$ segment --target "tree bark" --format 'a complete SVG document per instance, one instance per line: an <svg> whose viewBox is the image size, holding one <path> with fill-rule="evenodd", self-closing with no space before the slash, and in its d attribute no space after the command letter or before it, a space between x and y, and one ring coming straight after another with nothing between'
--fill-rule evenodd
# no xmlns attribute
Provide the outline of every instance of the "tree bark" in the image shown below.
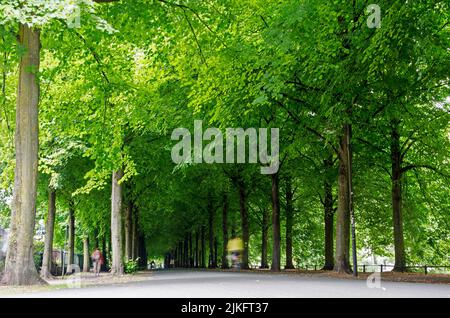
<svg viewBox="0 0 450 318"><path fill-rule="evenodd" d="M134 205L133 205L131 221L132 221L131 230L131 257L134 261L138 256L138 222L139 212L138 208Z"/></svg>
<svg viewBox="0 0 450 318"><path fill-rule="evenodd" d="M214 264L213 268L217 268L218 252L218 239L216 236L214 239Z"/></svg>
<svg viewBox="0 0 450 318"><path fill-rule="evenodd" d="M203 224L201 227L201 249L200 266L201 268L205 268L205 227Z"/></svg>
<svg viewBox="0 0 450 318"><path fill-rule="evenodd" d="M279 190L279 180L278 173L276 173L271 175L272 185L272 234L273 238L272 257L272 262L271 271L280 271L281 267L280 260L281 253L280 242L281 242L280 235L280 213Z"/></svg>
<svg viewBox="0 0 450 318"><path fill-rule="evenodd" d="M292 184L289 176L286 180L286 190L285 188L286 194L286 262L285 269L294 269L293 260L293 243L292 245L293 237L293 213L294 215L293 198L294 194L292 188Z"/></svg>
<svg viewBox="0 0 450 318"><path fill-rule="evenodd" d="M125 220L124 224L125 236L125 251L124 253L127 260L133 259L132 258L132 218L133 204L131 200L129 200L127 205L125 209Z"/></svg>
<svg viewBox="0 0 450 318"><path fill-rule="evenodd" d="M37 75L40 62L40 31L21 24L19 38L20 44L27 50L20 58L19 76L16 107L15 152L16 165L15 170L13 197L8 248L2 282L8 285L28 285L42 282L35 267L33 256L33 237L35 224L38 169L38 120L39 86Z"/></svg>
<svg viewBox="0 0 450 318"><path fill-rule="evenodd" d="M328 178L328 173L332 167L333 163L331 155L330 157L324 160L325 171L324 186L324 226L325 224L324 233L324 240L325 262L323 270L332 270L334 267L334 247L333 236L334 218L333 201L332 184Z"/></svg>
<svg viewBox="0 0 450 318"><path fill-rule="evenodd" d="M102 238L102 253L104 257L104 262L101 266L101 271L107 271L108 269L108 259L109 259L107 251L106 240L106 234L104 234ZM97 245L99 244L95 244ZM99 246L95 246L97 247Z"/></svg>
<svg viewBox="0 0 450 318"><path fill-rule="evenodd" d="M176 246L174 250L174 267L178 267L178 246Z"/></svg>
<svg viewBox="0 0 450 318"><path fill-rule="evenodd" d="M182 243L180 240L177 245L178 247L178 255L177 253L178 258L177 263L177 267L182 267Z"/></svg>
<svg viewBox="0 0 450 318"><path fill-rule="evenodd" d="M68 235L68 253L67 270L67 274L72 274L74 268L73 264L74 266L75 244L75 217L74 204L72 200L70 200L69 203L69 217L68 224L69 222Z"/></svg>
<svg viewBox="0 0 450 318"><path fill-rule="evenodd" d="M261 231L262 229L261 256L261 263L260 268L264 269L269 268L268 261L268 255L267 251L268 247L268 236L269 220L269 216L268 209L264 207L263 211L262 220L262 226Z"/></svg>
<svg viewBox="0 0 450 318"><path fill-rule="evenodd" d="M188 266L189 262L189 251L188 242L188 238L187 233L184 240L184 262L183 266L186 268L190 266Z"/></svg>
<svg viewBox="0 0 450 318"><path fill-rule="evenodd" d="M48 211L46 223L46 230L44 246L43 257L42 265L40 273L41 278L46 279L51 278L52 256L53 248L54 228L56 209L56 191L53 189L49 189Z"/></svg>
<svg viewBox="0 0 450 318"><path fill-rule="evenodd" d="M147 255L147 251L145 241L145 236L141 233L139 234L138 243L138 258L139 256L138 265L139 267L145 269L147 268L147 264L148 260Z"/></svg>
<svg viewBox="0 0 450 318"><path fill-rule="evenodd" d="M193 249L192 238L192 234L190 231L188 235L189 251L189 268L192 268L193 266Z"/></svg>
<svg viewBox="0 0 450 318"><path fill-rule="evenodd" d="M211 199L209 199L208 209L209 213L209 220L208 224L209 230L209 262L208 267L211 268L215 268L216 264L214 250L214 208L212 204Z"/></svg>
<svg viewBox="0 0 450 318"><path fill-rule="evenodd" d="M340 273L351 273L352 271L349 264L350 232L350 207L349 203L350 198L349 187L349 172L351 168L348 163L350 162L348 155L350 152L348 140L350 139L350 128L347 123L343 128L339 146L339 164L338 187L338 207L336 221L336 246L334 270Z"/></svg>
<svg viewBox="0 0 450 318"><path fill-rule="evenodd" d="M240 180L238 184L239 190L239 198L240 210L241 220L242 238L244 246L244 250L243 251L241 269L249 269L248 253L249 254L248 248L249 242L249 226L248 217L246 191L245 185L243 180Z"/></svg>
<svg viewBox="0 0 450 318"><path fill-rule="evenodd" d="M89 244L89 240L88 236L85 236L83 242L83 272L89 272L90 270L90 255Z"/></svg>
<svg viewBox="0 0 450 318"><path fill-rule="evenodd" d="M228 209L229 207L228 198L226 194L224 194L223 199L222 221L222 249L223 247L222 254L222 263L221 265L222 269L226 269L229 267L228 264L227 252L228 234Z"/></svg>
<svg viewBox="0 0 450 318"><path fill-rule="evenodd" d="M112 177L112 184L111 207L111 226L112 256L112 260L111 273L114 275L123 275L124 271L122 256L122 248L121 219L122 197L122 185L118 182L123 176L123 172L120 168L119 170L113 172Z"/></svg>
<svg viewBox="0 0 450 318"><path fill-rule="evenodd" d="M399 124L398 120L392 120L391 141L391 153L392 197L393 223L394 245L395 258L394 271L401 272L405 270L406 261L405 263L404 243L403 228L402 205L402 192L401 187L402 169L401 171L402 163L400 144L400 136L398 128Z"/></svg>
<svg viewBox="0 0 450 318"><path fill-rule="evenodd" d="M195 260L194 264L195 268L198 268L199 266L199 245L198 243L199 239L199 235L198 230L196 230L195 235Z"/></svg>

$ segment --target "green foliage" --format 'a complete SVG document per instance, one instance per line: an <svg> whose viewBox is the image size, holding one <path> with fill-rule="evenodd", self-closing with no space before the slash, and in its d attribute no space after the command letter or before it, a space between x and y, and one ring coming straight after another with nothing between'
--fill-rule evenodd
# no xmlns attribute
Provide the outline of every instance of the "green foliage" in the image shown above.
<svg viewBox="0 0 450 318"><path fill-rule="evenodd" d="M132 274L136 273L139 269L139 265L138 264L139 258L138 258L134 260L133 259L129 259L125 261L124 266L124 270L126 274Z"/></svg>
<svg viewBox="0 0 450 318"><path fill-rule="evenodd" d="M7 1L0 5L0 102L0 226L8 227L14 172L14 125L18 61L24 50L16 44L17 24L26 22L40 28L42 41L40 78L39 177L37 219L46 219L49 188L57 191L57 209L55 227L55 247L64 248L69 201L75 204L77 234L109 240L110 220L111 172L120 168L124 169L124 203L133 202L139 222L137 232L144 236L149 258L159 258L175 248L187 233L198 234L202 226L208 226L208 204L214 207L214 236L221 242L221 212L223 195L227 194L229 201L228 229L242 236L237 179L241 180L246 188L250 236L250 260L255 266L261 259L262 211L270 208L270 178L260 175L256 165L174 164L169 156L173 145L170 135L174 128L185 127L191 130L195 119L202 119L205 127L280 127L281 159L280 181L283 251L285 247L285 179L292 178L294 187L294 217L293 240L294 260L297 266L323 263L324 249L324 181L332 184L333 208L337 206L338 147L343 124L352 123L353 181L358 251L360 255L393 257L390 143L392 124L397 122L402 148L402 202L405 244L409 263L448 263L450 206L448 191L450 142L449 137L449 104L450 38L448 1L377 1L382 9L382 28L367 28L366 1L268 0L184 1L178 5L173 2L141 0L102 4L81 0L81 28L68 28L65 21L73 12L75 1ZM137 260L125 263L131 272L137 266ZM333 163L330 168L324 168L324 160L331 156ZM269 261L271 256L271 232L269 228Z"/></svg>

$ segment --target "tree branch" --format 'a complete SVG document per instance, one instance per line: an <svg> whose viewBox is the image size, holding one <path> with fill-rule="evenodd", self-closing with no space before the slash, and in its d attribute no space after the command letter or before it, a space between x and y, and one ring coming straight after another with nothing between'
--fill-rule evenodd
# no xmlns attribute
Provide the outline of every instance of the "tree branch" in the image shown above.
<svg viewBox="0 0 450 318"><path fill-rule="evenodd" d="M401 169L401 173L404 173L410 170L415 169L423 168L431 170L446 178L450 178L450 176L438 170L437 168L430 165L424 164L411 164L407 165Z"/></svg>

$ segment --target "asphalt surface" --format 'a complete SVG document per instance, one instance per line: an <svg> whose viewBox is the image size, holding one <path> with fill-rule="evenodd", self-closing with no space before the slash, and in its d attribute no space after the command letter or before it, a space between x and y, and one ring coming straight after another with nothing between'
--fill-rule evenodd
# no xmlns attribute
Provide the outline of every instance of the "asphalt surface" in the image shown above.
<svg viewBox="0 0 450 318"><path fill-rule="evenodd" d="M236 298L240 297L253 298L275 298L279 297L294 298L329 297L385 298L406 297L410 298L429 297L450 298L450 284L433 284L394 282L383 282L379 285L373 283L369 284L370 288L365 280L359 280L312 276L285 274L254 273L198 271L176 270L152 272L145 281L133 282L112 285L92 286L81 288L71 288L10 295L5 297L36 297L65 298L88 297L125 298L129 297L146 298Z"/></svg>

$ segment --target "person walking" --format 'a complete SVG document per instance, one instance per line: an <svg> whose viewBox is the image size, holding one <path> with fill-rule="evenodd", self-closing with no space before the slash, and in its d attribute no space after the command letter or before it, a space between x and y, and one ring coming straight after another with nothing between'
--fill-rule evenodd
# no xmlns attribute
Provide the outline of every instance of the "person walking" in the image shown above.
<svg viewBox="0 0 450 318"><path fill-rule="evenodd" d="M227 247L228 253L232 254L230 255L232 263L232 268L239 269L241 268L242 258L242 252L244 249L243 243L242 239L238 238L239 237L235 237L228 241Z"/></svg>
<svg viewBox="0 0 450 318"><path fill-rule="evenodd" d="M99 276L102 264L104 263L104 258L101 252L98 247L96 247L91 256L94 266L94 272L95 276Z"/></svg>

